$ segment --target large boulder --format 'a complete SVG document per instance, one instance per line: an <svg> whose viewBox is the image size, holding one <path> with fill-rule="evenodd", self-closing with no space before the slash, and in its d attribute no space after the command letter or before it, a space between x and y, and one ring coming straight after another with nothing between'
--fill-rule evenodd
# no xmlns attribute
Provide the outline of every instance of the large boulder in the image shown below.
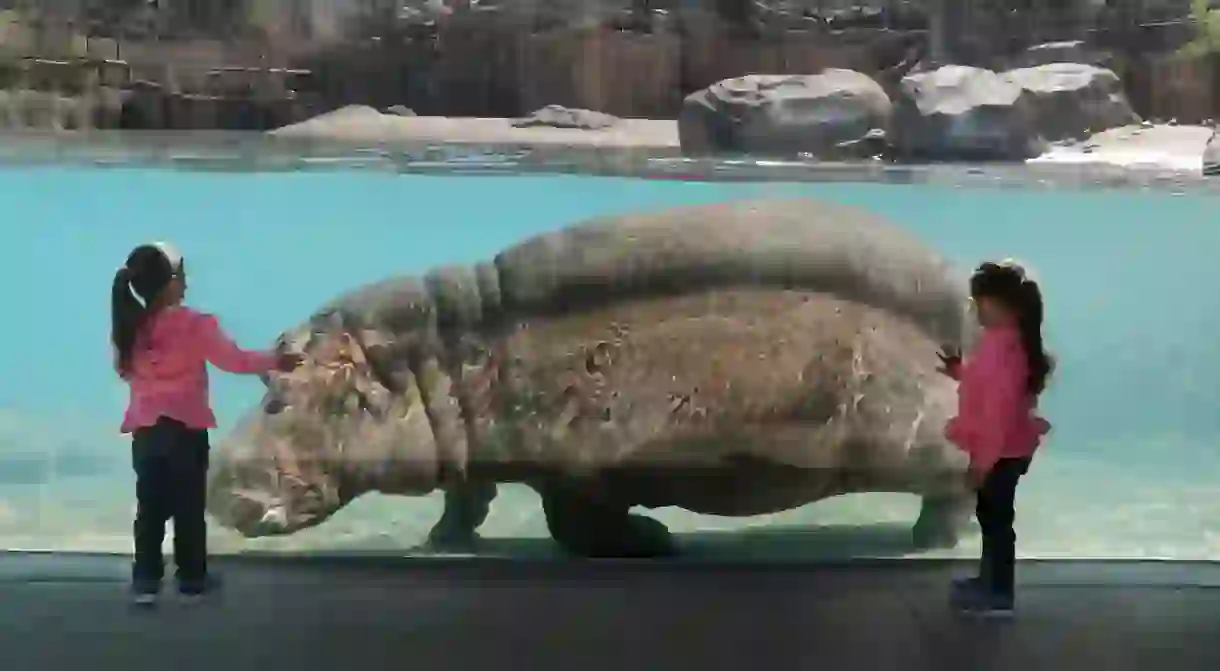
<svg viewBox="0 0 1220 671"><path fill-rule="evenodd" d="M1077 63L1053 63L1039 66L1012 70L1004 74L1018 84L1031 96L1036 115L1036 129L1043 138L1049 141L1080 138L1109 129L1139 123L1139 117L1133 110L1124 92L1121 80L1112 70L1092 65Z"/></svg>
<svg viewBox="0 0 1220 671"><path fill-rule="evenodd" d="M1206 176L1220 176L1220 129L1216 129L1213 133L1204 151L1203 158L1203 174Z"/></svg>
<svg viewBox="0 0 1220 671"><path fill-rule="evenodd" d="M873 155L877 149L869 141L884 133L892 108L891 101L879 83L863 73L842 69L828 69L817 75L751 75L721 81L686 97L679 118L680 143L684 154L736 153L787 156L805 153L826 157Z"/></svg>
<svg viewBox="0 0 1220 671"><path fill-rule="evenodd" d="M1036 109L1032 95L1011 78L989 70L966 66L951 65L905 76L900 83L900 94L895 103L891 142L901 157L929 160L1024 160L1041 154L1047 145L1038 135Z"/></svg>

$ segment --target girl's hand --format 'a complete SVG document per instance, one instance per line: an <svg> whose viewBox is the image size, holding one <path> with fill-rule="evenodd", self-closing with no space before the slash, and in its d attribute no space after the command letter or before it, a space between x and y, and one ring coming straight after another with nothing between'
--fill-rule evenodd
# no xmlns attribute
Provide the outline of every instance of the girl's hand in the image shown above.
<svg viewBox="0 0 1220 671"><path fill-rule="evenodd" d="M277 354L276 370L285 373L291 372L301 365L304 359L304 355L297 353L283 351Z"/></svg>
<svg viewBox="0 0 1220 671"><path fill-rule="evenodd" d="M962 359L960 351L956 347L948 346L943 346L938 355L942 365L936 370L941 373L956 380Z"/></svg>

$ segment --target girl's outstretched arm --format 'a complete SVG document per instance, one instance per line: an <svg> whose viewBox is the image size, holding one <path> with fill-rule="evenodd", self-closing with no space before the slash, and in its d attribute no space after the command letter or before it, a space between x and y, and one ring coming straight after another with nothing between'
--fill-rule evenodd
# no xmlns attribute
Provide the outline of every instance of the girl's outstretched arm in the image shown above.
<svg viewBox="0 0 1220 671"><path fill-rule="evenodd" d="M244 350L235 343L222 328L215 316L207 314L199 314L195 329L202 357L223 371L238 374L261 374L275 369L277 365L277 356L273 352Z"/></svg>

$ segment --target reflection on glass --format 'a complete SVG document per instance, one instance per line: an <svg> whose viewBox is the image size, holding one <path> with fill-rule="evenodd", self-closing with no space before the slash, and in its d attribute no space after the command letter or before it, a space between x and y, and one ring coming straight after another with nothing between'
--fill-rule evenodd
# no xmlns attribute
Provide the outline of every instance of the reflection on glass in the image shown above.
<svg viewBox="0 0 1220 671"><path fill-rule="evenodd" d="M225 3L6 3L0 14L0 127L6 132L0 194L11 223L1 232L9 313L0 370L0 546L129 551L132 498L131 447L117 432L127 392L109 368L107 282L134 244L170 239L192 259L192 304L217 314L242 343L281 341L308 355L305 368L267 382L217 377L212 544L218 551L412 551L428 540L458 548L477 526L483 552L549 555L564 505L570 525L589 527L588 491L536 480L530 458L579 470L662 431L647 407L714 424L715 360L746 351L763 355L755 365L725 364L742 391L726 407L777 406L796 398L777 391L811 351L826 369L794 388L833 408L852 381L884 386L881 414L778 460L804 473L767 470L777 447L759 448L739 429L669 447L636 483L639 504L683 504L638 512L665 525L685 551L720 558L975 554L977 535L945 531L970 515L958 488L959 458L937 436L952 384L922 375L940 345L968 338L962 300L969 272L980 260L1018 257L1036 270L1046 296L1047 342L1059 365L1038 410L1055 424L1018 496L1019 551L1025 556L1214 558L1220 551L1214 488L1219 474L1214 310L1207 304L1220 228L1214 122L1220 103L1220 11L1205 2L883 2L862 9L833 3L630 2L616 3L327 2L251 0ZM875 362L859 356L843 311L888 332L911 330ZM644 331L682 315L764 325L748 334L706 326L638 346ZM778 286L819 295L804 322L775 323L792 297ZM601 519L601 541L622 532L663 539L656 523ZM885 433L890 452L851 451L853 431ZM359 287L404 276L350 302L322 309ZM660 296L680 279L712 283ZM699 372L676 388L670 368ZM733 464L709 476L699 459ZM919 459L890 469L896 450ZM703 266L681 264L690 248Z"/></svg>

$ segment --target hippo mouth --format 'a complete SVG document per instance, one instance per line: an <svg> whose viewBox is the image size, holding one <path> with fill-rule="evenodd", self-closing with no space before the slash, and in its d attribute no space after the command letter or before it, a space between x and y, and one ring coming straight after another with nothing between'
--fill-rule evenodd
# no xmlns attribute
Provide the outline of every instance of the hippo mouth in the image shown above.
<svg viewBox="0 0 1220 671"><path fill-rule="evenodd" d="M321 523L344 504L336 471L321 459L303 460L295 445L281 436L280 418L257 408L240 421L237 429L222 443L218 460L214 463L209 488L209 509L220 523L249 537L284 535Z"/></svg>
<svg viewBox="0 0 1220 671"><path fill-rule="evenodd" d="M294 499L290 508L283 497L268 495L258 490L238 490L231 493L227 509L223 514L222 523L250 538L288 535L305 528L315 526L330 517L322 504L320 493Z"/></svg>

